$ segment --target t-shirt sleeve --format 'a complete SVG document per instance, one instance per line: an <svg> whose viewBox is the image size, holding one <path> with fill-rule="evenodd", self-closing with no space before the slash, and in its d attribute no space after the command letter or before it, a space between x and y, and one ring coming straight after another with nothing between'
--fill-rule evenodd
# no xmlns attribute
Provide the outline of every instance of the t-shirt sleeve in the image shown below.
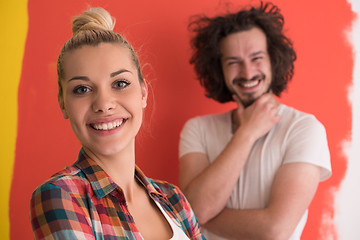
<svg viewBox="0 0 360 240"><path fill-rule="evenodd" d="M331 176L331 169L330 156L325 127L313 116L307 116L300 119L295 123L291 127L288 132L289 133L287 138L285 138L286 144L283 145L286 146L284 158L284 163L301 162L305 162L313 164L317 166L321 167L321 175L320 179L321 181L325 180Z"/></svg>
<svg viewBox="0 0 360 240"><path fill-rule="evenodd" d="M204 137L201 131L203 126L200 122L200 118L199 117L188 120L187 122L186 122L180 134L179 149L179 159L183 156L188 153L195 152L206 153L204 141Z"/></svg>

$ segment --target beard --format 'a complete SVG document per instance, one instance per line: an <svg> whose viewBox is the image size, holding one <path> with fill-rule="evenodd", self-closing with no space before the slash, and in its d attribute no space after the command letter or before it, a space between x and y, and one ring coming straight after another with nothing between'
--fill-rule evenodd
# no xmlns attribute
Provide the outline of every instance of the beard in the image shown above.
<svg viewBox="0 0 360 240"><path fill-rule="evenodd" d="M249 97L249 99L245 100L241 99L240 96L237 95L244 107L245 108L246 108L252 105L259 97L257 98L253 97Z"/></svg>
<svg viewBox="0 0 360 240"><path fill-rule="evenodd" d="M260 98L263 94L268 93L271 91L271 84L269 84L268 89L258 97L255 97L255 93L250 93L246 94L247 96L245 99L240 97L238 93L237 92L233 90L232 92L236 95L245 108L246 108L252 105L256 100ZM254 81L257 79L259 79L261 81L265 81L265 75L263 74L259 74L249 79L251 80L244 78L236 78L232 81L234 85L240 82L243 82Z"/></svg>

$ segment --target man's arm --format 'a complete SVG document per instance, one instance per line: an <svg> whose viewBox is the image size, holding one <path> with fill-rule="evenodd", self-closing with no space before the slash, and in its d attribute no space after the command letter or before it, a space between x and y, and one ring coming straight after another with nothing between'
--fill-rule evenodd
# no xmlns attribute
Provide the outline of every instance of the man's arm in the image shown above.
<svg viewBox="0 0 360 240"><path fill-rule="evenodd" d="M210 165L206 155L202 153L190 153L180 158L179 185L189 201L201 225L205 223L210 219L217 215L225 206L229 198L243 166L246 161L247 157L252 145L250 142L240 138L239 140L233 138L229 144L219 157Z"/></svg>
<svg viewBox="0 0 360 240"><path fill-rule="evenodd" d="M260 98L251 106L245 109L237 99L238 107L236 113L240 123L240 127L235 131L233 137L219 156L210 164L206 155L202 153L189 153L180 158L179 185L191 204L200 224L204 224L209 220L216 216L224 208L239 177L241 170L245 164L252 147L255 141L262 136L266 134L279 119L277 112L278 103L272 94L265 94Z"/></svg>
<svg viewBox="0 0 360 240"><path fill-rule="evenodd" d="M290 237L302 216L308 207L316 191L320 177L320 167L307 163L289 163L283 165L278 171L273 183L271 191L268 205L265 209L241 210L229 209L225 208L221 213L206 224L204 227L216 234L231 239L287 239Z"/></svg>

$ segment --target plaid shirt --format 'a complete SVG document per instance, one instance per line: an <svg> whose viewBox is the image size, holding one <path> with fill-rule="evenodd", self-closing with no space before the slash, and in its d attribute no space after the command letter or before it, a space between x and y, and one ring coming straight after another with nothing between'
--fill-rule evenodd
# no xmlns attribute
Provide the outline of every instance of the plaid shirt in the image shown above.
<svg viewBox="0 0 360 240"><path fill-rule="evenodd" d="M81 150L79 156L78 161L56 174L50 179L36 189L32 196L30 210L30 217L35 239L143 239L135 224L133 219L128 209L124 195L120 187L92 160ZM141 181L146 188L151 198L159 203L165 211L184 232L191 239L205 239L201 233L199 225L195 216L189 204L178 187L162 181L154 180L146 177L137 166L135 172L136 177Z"/></svg>

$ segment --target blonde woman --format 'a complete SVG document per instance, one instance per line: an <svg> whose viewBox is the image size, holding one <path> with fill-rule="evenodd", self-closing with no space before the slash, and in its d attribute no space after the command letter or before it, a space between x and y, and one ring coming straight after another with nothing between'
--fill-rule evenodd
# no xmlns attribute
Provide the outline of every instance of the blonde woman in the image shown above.
<svg viewBox="0 0 360 240"><path fill-rule="evenodd" d="M74 164L57 173L35 190L31 200L30 217L35 239L200 239L204 239L200 231L199 225L189 204L180 190L175 186L165 182L147 178L135 164L135 138L142 123L143 110L146 106L148 93L147 84L143 78L137 54L129 43L118 33L113 31L114 21L110 14L102 8L91 8L75 18L73 22L73 37L64 44L58 59L58 82L59 86L58 101L64 118L69 120L73 130L82 145L78 159Z"/></svg>

